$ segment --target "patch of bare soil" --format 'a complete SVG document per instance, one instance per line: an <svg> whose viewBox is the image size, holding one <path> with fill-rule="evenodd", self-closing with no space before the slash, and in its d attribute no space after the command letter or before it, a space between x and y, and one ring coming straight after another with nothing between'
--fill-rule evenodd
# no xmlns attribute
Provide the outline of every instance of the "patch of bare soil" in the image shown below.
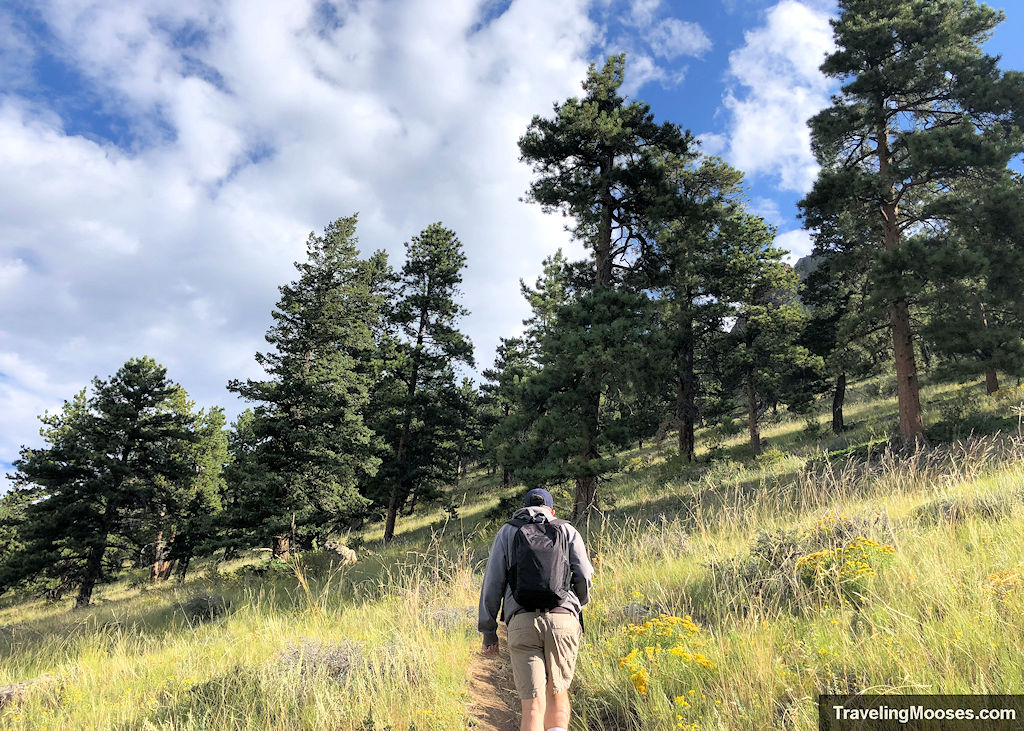
<svg viewBox="0 0 1024 731"><path fill-rule="evenodd" d="M499 655L484 655L478 650L469 668L469 692L472 700L471 709L473 719L469 725L476 731L516 731L519 727L521 705L516 694L507 647L507 639L502 628L499 644Z"/></svg>

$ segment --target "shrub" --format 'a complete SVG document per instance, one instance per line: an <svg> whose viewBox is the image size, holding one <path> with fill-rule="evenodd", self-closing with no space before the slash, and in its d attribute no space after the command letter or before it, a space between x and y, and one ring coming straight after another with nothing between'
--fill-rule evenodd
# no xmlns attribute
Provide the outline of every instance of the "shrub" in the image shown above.
<svg viewBox="0 0 1024 731"><path fill-rule="evenodd" d="M775 447L770 447L756 457L758 464L764 467L775 465L781 463L788 457L787 453Z"/></svg>
<svg viewBox="0 0 1024 731"><path fill-rule="evenodd" d="M689 615L683 617L663 614L640 624L631 624L623 629L629 651L618 658L619 668L625 671L634 690L641 695L648 695L653 685L670 697L692 686L695 678L714 668L714 663L701 651L707 648L708 642L698 626Z"/></svg>
<svg viewBox="0 0 1024 731"><path fill-rule="evenodd" d="M189 623L196 624L211 621L227 614L229 610L229 604L224 598L218 595L203 594L192 597L179 605L179 611Z"/></svg>
<svg viewBox="0 0 1024 731"><path fill-rule="evenodd" d="M805 586L827 596L839 593L848 601L858 603L864 599L869 579L877 575L877 570L890 562L895 550L891 545L879 543L860 535L844 547L825 549L798 557L795 565L798 575Z"/></svg>
<svg viewBox="0 0 1024 731"><path fill-rule="evenodd" d="M990 592L998 601L1007 601L1010 597L1024 592L1024 572L1019 569L997 572L989 575L986 590Z"/></svg>
<svg viewBox="0 0 1024 731"><path fill-rule="evenodd" d="M819 441L831 435L831 428L825 423L815 418L808 418L805 422L803 433L810 439L814 441Z"/></svg>
<svg viewBox="0 0 1024 731"><path fill-rule="evenodd" d="M988 520L997 520L1009 516L1013 512L1016 500L1008 496L979 496L975 497L941 497L923 504L916 508L913 515L917 521L926 524L946 523L960 524L972 517Z"/></svg>
<svg viewBox="0 0 1024 731"><path fill-rule="evenodd" d="M817 561L829 566L842 557L853 559L861 549L852 546L879 544L866 536L872 535L891 536L892 530L886 515L870 519L841 516L825 516L807 530L780 530L759 532L746 555L708 563L705 591L695 593L707 597L708 605L705 609L709 616L723 616L727 610L742 611L754 604L765 604L773 608L797 609L802 601L821 599L820 589L835 589L843 584L809 583L804 578ZM875 571L887 562L872 556L869 565ZM850 595L863 593L863 586L850 584ZM843 580L853 577L843 574Z"/></svg>

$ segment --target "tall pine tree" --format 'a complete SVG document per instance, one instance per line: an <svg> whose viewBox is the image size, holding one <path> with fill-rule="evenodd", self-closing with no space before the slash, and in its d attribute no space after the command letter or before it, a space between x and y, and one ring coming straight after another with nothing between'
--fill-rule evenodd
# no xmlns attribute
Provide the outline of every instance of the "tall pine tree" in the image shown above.
<svg viewBox="0 0 1024 731"><path fill-rule="evenodd" d="M377 349L375 335L385 314L386 292L382 287L382 254L360 260L355 235L356 215L331 222L321 235L309 234L306 261L296 263L299 279L280 287L281 297L273 314L274 323L265 337L273 349L255 356L270 377L263 381L230 382L229 388L255 404L251 426L256 459L262 471L259 499L266 522L259 531L272 537L274 556L287 558L293 533L309 541L321 539L357 516L368 505L357 489L360 481L377 470L379 463L371 445L373 434L362 417L369 395Z"/></svg>
<svg viewBox="0 0 1024 731"><path fill-rule="evenodd" d="M611 372L626 367L623 337L634 327L624 320L636 315L637 303L622 282L623 274L646 252L650 213L663 189L664 177L660 162L667 155L687 156L692 137L671 123L656 124L648 104L627 101L618 93L624 79L625 55L610 56L600 71L592 65L583 84L585 96L554 105L554 118L535 117L519 143L523 161L531 165L536 175L527 194L547 211L560 211L574 220L573 234L590 250L590 283L574 304L575 312L563 311L556 326L560 331L548 337L549 351L542 356L549 380L556 371L559 375L551 383L551 405L543 412L552 415L553 442L546 458L551 474L569 472L576 483L574 513L578 515L597 506L597 478L612 466L602 444L609 422L603 417L602 400Z"/></svg>
<svg viewBox="0 0 1024 731"><path fill-rule="evenodd" d="M461 243L454 232L435 222L406 244L406 259L399 278L399 289L392 316L400 334L392 372L392 389L380 389L381 398L391 399L390 412L379 428L382 438L389 446L389 455L378 482L384 482L388 493L384 541L390 541L394 536L398 513L418 491L426 491L454 475L458 467L457 429L462 409L455 369L459 364L473 365L472 343L458 328L458 320L468 313L457 301L466 260Z"/></svg>
<svg viewBox="0 0 1024 731"><path fill-rule="evenodd" d="M19 533L21 547L6 559L0 571L0 587L6 588L27 579L44 577L56 596L77 585L76 606L89 605L95 586L119 568L116 550L138 555L160 510L169 500L170 487L186 481L195 467L185 456L195 438L191 416L174 407L173 401L180 388L167 379L166 370L149 357L129 360L108 380L93 379L92 394L82 391L56 414L44 414L42 434L48 445L42 448L23 448L14 465L16 490L33 490L33 501L27 505Z"/></svg>
<svg viewBox="0 0 1024 731"><path fill-rule="evenodd" d="M880 223L880 237L870 242L878 261L872 285L887 304L896 373L900 435L909 443L925 438L911 311L928 275L919 266L928 259L927 249L941 246L949 209L945 200L963 179L995 180L1002 175L1010 158L1021 150L1021 120L1024 113L1024 77L1019 73L1001 73L996 58L982 53L981 46L1003 15L975 0L839 0L840 15L832 23L837 50L826 58L821 71L844 83L831 105L810 120L813 149L823 168L810 194L802 202L806 226L813 228L851 208L870 210Z"/></svg>

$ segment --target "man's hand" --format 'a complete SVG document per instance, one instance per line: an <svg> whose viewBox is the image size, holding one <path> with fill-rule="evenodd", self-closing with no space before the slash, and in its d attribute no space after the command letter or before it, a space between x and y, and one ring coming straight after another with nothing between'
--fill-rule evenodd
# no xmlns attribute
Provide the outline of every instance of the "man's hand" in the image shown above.
<svg viewBox="0 0 1024 731"><path fill-rule="evenodd" d="M499 652L499 648L498 643L491 645L483 645L482 654L487 655L497 655Z"/></svg>

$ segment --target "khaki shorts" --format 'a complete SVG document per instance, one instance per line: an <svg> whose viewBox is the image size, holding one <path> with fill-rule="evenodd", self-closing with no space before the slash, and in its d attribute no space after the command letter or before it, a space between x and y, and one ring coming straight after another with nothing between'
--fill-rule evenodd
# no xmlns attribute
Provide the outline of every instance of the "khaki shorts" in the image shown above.
<svg viewBox="0 0 1024 731"><path fill-rule="evenodd" d="M573 677L582 631L579 621L574 613L532 612L518 612L508 623L508 645L516 688L521 699L526 700L542 695L548 682L552 684L554 693L559 693L568 689Z"/></svg>

